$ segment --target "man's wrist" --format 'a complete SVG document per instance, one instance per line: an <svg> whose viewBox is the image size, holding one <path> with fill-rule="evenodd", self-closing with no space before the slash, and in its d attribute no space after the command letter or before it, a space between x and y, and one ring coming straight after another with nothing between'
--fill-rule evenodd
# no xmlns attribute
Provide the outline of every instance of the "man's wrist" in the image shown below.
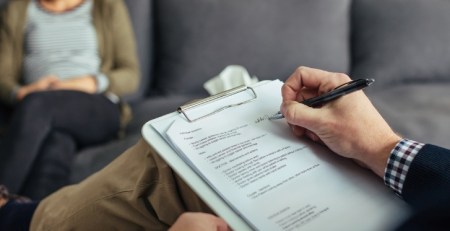
<svg viewBox="0 0 450 231"><path fill-rule="evenodd" d="M390 156L392 151L400 141L402 138L393 132L391 136L385 136L385 140L384 142L377 145L378 149L377 148L375 154L368 156L372 158L366 163L373 172L382 178L384 177L385 173L386 165Z"/></svg>
<svg viewBox="0 0 450 231"><path fill-rule="evenodd" d="M384 177L385 184L395 191L399 195L401 195L404 183L410 166L412 162L424 144L411 140L405 139L401 139L397 144L394 149L392 149L391 153L387 161Z"/></svg>

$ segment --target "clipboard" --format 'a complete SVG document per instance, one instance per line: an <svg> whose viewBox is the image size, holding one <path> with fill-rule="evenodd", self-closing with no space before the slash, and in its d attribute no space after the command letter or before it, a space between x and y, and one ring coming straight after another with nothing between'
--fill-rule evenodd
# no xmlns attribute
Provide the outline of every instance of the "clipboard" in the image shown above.
<svg viewBox="0 0 450 231"><path fill-rule="evenodd" d="M253 101L258 97L254 88L267 83L271 81L262 81L252 86L240 86L209 97L182 105L176 111L155 119L148 121L142 128L142 133L143 137L147 142L172 168L191 188L217 215L224 219L233 230L240 230L246 231L254 229L240 216L204 181L173 149L153 126L156 124L163 126L169 126L173 120L183 118L192 123L218 113L231 107L238 107L242 105ZM213 105L209 113L196 116L195 110L208 105ZM243 100L233 100L232 97L238 94L246 94L249 96ZM223 104L224 100L228 103ZM215 103L219 106L214 107Z"/></svg>
<svg viewBox="0 0 450 231"><path fill-rule="evenodd" d="M258 223L252 223L236 209L236 204L230 205L222 195L214 190L212 185L199 175L177 152L177 147L172 146L168 138L164 136L175 120L184 120L190 123L195 123L202 120L213 121L218 117L213 117L222 111L230 109L225 115L230 115L248 103L250 108L262 107L266 109L274 110L273 106L276 102L270 100L276 93L264 94L267 90L272 91L272 85L263 86L269 82L281 87L282 81L265 81L249 87L245 86L181 106L174 112L147 122L142 129L142 135L147 142L172 168L213 211L227 222L233 230L255 230ZM339 203L345 203L352 202L357 204L363 200L369 199L374 202L360 203L364 208L382 205L383 208L376 208L372 215L377 218L370 219L370 230L382 230L386 228L381 226L390 226L408 213L406 205L396 197L393 193L385 196L388 189L372 174L364 170L359 169L355 172L362 175L353 175L349 172L355 171L356 164L348 165L351 161L340 158L335 155L327 155L329 149L323 156L317 155L318 159L340 159L334 163L338 165L331 171L326 162L319 162L326 167L322 171L339 173L337 177L350 176L352 180L347 180L343 183L339 183L339 187L350 185L350 189L358 191L356 199L347 196L339 197ZM368 221L355 220L351 218L351 225L358 223L355 227L365 227ZM350 219L348 215L353 213L344 213L346 218ZM273 123L281 123L287 126L282 120ZM348 221L342 227L348 227ZM338 211L343 207L335 207ZM349 167L348 171L342 167ZM380 221L382 225L375 225ZM369 181L360 181L368 178ZM356 181L357 184L349 185ZM256 100L256 104L250 104ZM263 104L273 105L271 107ZM376 185L371 183L377 181ZM321 145L320 149L325 150ZM358 192L368 192L368 194ZM260 118L263 120L268 118Z"/></svg>
<svg viewBox="0 0 450 231"><path fill-rule="evenodd" d="M233 107L239 106L257 99L257 95L253 87L242 85L244 86L239 86L223 92L203 99L188 103L178 107L177 111L183 114L187 120L191 123L202 119L220 112L228 108ZM229 102L224 105L220 104L220 105L212 109L208 112L203 112L199 115L196 116L190 115L190 111L192 111L198 108L224 99L247 91L251 93L250 97L248 99L240 100Z"/></svg>

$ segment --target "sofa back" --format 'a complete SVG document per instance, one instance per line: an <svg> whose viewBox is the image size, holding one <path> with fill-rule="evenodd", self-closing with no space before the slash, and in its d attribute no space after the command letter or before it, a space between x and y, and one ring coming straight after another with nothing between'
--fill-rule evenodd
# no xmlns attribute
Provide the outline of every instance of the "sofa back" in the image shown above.
<svg viewBox="0 0 450 231"><path fill-rule="evenodd" d="M352 6L352 69L351 73L353 77L368 77L375 78L377 82L371 90L378 90L378 88L388 88L403 84L418 83L429 83L450 82L450 1L446 0L354 0Z"/></svg>
<svg viewBox="0 0 450 231"><path fill-rule="evenodd" d="M242 65L248 69L251 75L255 75L260 79L286 79L299 64L341 72L348 72L350 63L349 34L349 20L350 0L211 0L154 0L155 46L155 66L153 90L158 90L168 94L198 94L204 91L201 85L210 78L216 75L227 65L236 64Z"/></svg>
<svg viewBox="0 0 450 231"><path fill-rule="evenodd" d="M155 64L153 90L160 90L166 93L182 93L189 94L201 92L203 82L219 73L226 65L239 64L247 67L250 73L262 79L286 79L299 64L335 71L348 73L354 78L368 77L377 79L377 83L371 90L409 83L450 82L450 4L448 0L302 0L187 0L154 0L155 44Z"/></svg>

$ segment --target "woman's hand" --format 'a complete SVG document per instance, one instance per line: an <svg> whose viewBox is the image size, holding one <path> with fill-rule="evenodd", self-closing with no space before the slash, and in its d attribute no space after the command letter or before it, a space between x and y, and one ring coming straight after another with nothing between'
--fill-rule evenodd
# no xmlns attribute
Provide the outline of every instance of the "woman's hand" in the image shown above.
<svg viewBox="0 0 450 231"><path fill-rule="evenodd" d="M51 85L52 85L60 80L57 77L53 75L49 75L44 77L37 81L31 84L24 86L20 88L19 89L16 96L19 101L29 94L35 92L49 90Z"/></svg>
<svg viewBox="0 0 450 231"><path fill-rule="evenodd" d="M69 90L80 91L85 92L91 94L95 93L97 89L96 81L94 77L89 75L77 77L65 80L61 80L56 76L50 75L44 77L33 83L22 87L19 89L16 96L19 101L29 94L35 92L53 90Z"/></svg>
<svg viewBox="0 0 450 231"><path fill-rule="evenodd" d="M80 91L92 94L96 92L97 88L97 86L96 81L94 77L89 75L85 75L87 76L82 76L65 80L61 80L54 82L50 85L50 90L71 90Z"/></svg>
<svg viewBox="0 0 450 231"><path fill-rule="evenodd" d="M391 151L401 138L393 131L374 107L370 101L362 91L358 91L341 97L318 108L312 108L300 103L303 100L323 94L351 80L347 75L338 73L333 73L305 67L300 67L295 71L285 83L282 89L283 103L281 107L281 111L292 128L295 135L302 136L306 136L315 141L323 143L336 153L342 156L356 160L359 163L369 168L382 178Z"/></svg>

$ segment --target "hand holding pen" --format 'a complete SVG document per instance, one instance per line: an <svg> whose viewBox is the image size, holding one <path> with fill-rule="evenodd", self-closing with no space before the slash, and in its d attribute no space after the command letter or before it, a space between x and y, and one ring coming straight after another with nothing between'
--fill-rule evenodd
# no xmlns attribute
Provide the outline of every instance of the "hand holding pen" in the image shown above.
<svg viewBox="0 0 450 231"><path fill-rule="evenodd" d="M359 90L370 85L374 80L358 80L352 81L347 75L306 67L300 67L286 80L282 88L283 102L281 106L281 110L294 135L300 137L306 137L312 140L323 144L340 156L353 159L370 169L378 175L383 178L387 160L391 151L400 140L400 136L392 130L364 93ZM333 103L323 107L318 107L345 94L348 94ZM298 103L299 99L308 99L301 102L308 102L310 107L302 103Z"/></svg>
<svg viewBox="0 0 450 231"><path fill-rule="evenodd" d="M370 86L374 81L374 79L357 79L352 81L351 81L337 87L335 89L331 91L316 97L310 98L303 101L301 103L311 107L316 107L338 98L342 96L364 88ZM284 118L284 115L280 112L278 112L270 117L269 116L269 120L274 120Z"/></svg>

